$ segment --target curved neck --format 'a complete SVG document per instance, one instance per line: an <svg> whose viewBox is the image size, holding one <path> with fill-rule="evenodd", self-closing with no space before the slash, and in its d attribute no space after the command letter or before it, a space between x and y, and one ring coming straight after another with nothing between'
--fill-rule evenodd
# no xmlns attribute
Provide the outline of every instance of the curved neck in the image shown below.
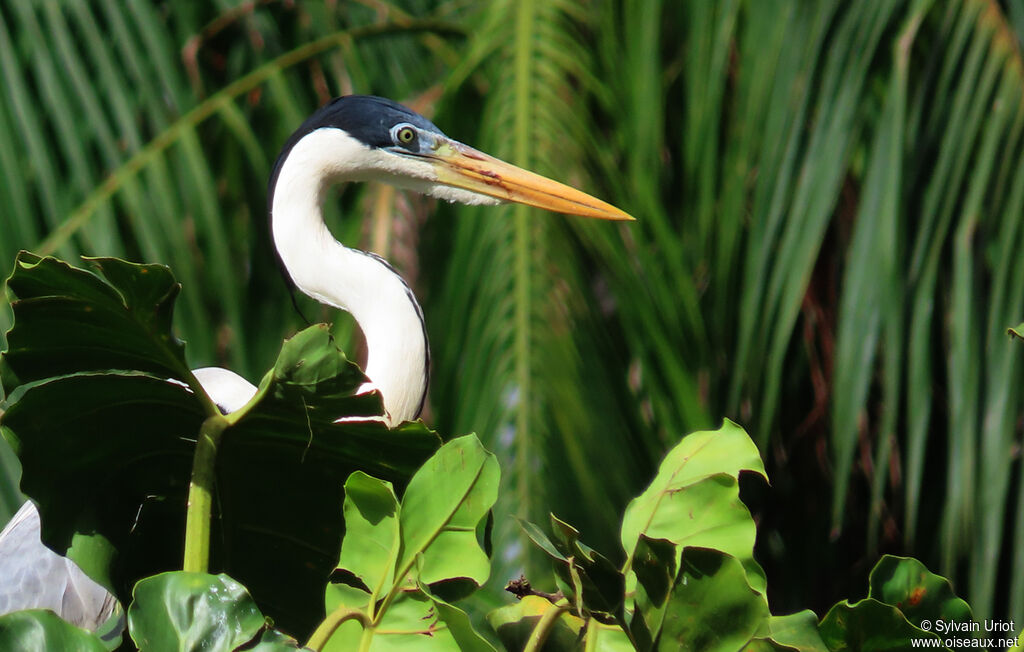
<svg viewBox="0 0 1024 652"><path fill-rule="evenodd" d="M323 220L322 205L327 190L332 184L356 178L355 161L369 151L366 146L338 129L319 129L308 134L295 143L278 167L272 190L270 224L275 246L285 268L298 289L321 302L347 311L353 315L365 337L368 354L365 372L371 382L359 391L377 389L381 392L389 425L416 418L424 400L428 376L429 354L422 312L407 284L389 265L377 256L346 247L334 239Z"/></svg>

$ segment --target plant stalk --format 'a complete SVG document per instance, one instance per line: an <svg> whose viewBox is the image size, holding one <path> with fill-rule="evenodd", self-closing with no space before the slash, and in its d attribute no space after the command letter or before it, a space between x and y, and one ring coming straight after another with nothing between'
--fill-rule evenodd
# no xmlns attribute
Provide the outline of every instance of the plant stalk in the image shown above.
<svg viewBox="0 0 1024 652"><path fill-rule="evenodd" d="M224 431L230 422L219 414L206 418L200 429L194 456L187 508L183 571L207 573L209 564L210 538L210 528L212 509L212 500L215 478L215 466L217 450Z"/></svg>
<svg viewBox="0 0 1024 652"><path fill-rule="evenodd" d="M548 637L553 629L558 618L564 613L570 609L570 605L567 599L562 599L547 609L536 626L531 633L529 638L522 652L537 652L542 649Z"/></svg>
<svg viewBox="0 0 1024 652"><path fill-rule="evenodd" d="M313 650L318 651L322 649L340 625L349 620L355 619L360 621L365 631L370 625L369 619L363 611L346 607L341 605L329 614L320 624L310 637L305 646Z"/></svg>

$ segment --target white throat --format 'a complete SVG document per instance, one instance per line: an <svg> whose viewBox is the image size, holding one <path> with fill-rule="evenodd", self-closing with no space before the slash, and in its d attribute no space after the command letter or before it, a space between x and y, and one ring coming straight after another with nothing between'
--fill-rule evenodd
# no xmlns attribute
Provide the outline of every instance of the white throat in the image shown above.
<svg viewBox="0 0 1024 652"><path fill-rule="evenodd" d="M271 231L276 248L297 289L321 302L347 311L352 314L364 334L368 355L365 371L371 383L362 387L360 392L378 389L382 394L388 425L417 418L426 391L428 371L428 348L421 310L408 286L388 264L374 255L346 247L334 238L323 221L322 206L327 190L333 183L373 178L365 173L378 153L339 129L324 128L309 133L295 144L280 167L276 182L271 210Z"/></svg>

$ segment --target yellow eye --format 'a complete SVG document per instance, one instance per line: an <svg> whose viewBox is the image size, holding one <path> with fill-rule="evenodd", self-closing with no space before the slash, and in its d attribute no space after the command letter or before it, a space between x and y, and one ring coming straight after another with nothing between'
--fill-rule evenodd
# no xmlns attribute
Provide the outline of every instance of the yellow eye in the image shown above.
<svg viewBox="0 0 1024 652"><path fill-rule="evenodd" d="M416 138L416 134L413 128L407 126L397 130L397 137L399 142L404 145L407 145L413 142Z"/></svg>

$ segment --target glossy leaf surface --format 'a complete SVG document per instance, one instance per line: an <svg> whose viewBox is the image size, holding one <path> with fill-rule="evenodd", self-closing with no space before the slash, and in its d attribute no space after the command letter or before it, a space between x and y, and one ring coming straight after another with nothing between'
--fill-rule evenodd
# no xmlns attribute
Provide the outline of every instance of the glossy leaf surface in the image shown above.
<svg viewBox="0 0 1024 652"><path fill-rule="evenodd" d="M0 616L0 649L9 650L58 650L70 652L106 652L107 648L97 636L64 621L49 610L31 610L11 613Z"/></svg>
<svg viewBox="0 0 1024 652"><path fill-rule="evenodd" d="M923 620L965 623L972 622L973 618L970 607L965 601L956 596L948 579L930 572L920 561L910 558L885 555L873 568L869 578L869 596L887 604L897 607L911 624L919 624Z"/></svg>
<svg viewBox="0 0 1024 652"><path fill-rule="evenodd" d="M154 649L160 647L183 649L210 649L231 650L251 641L265 624L265 619L244 587L225 575L214 576L197 573L171 572L144 579L137 584L133 593L133 601L128 610L129 629L133 639L141 649Z"/></svg>
<svg viewBox="0 0 1024 652"><path fill-rule="evenodd" d="M879 652L894 652L912 649L911 639L939 639L934 633L924 631L908 622L899 609L872 598L868 598L854 603L842 602L835 605L821 620L819 630L822 639L832 652L840 652L862 650L873 650Z"/></svg>

